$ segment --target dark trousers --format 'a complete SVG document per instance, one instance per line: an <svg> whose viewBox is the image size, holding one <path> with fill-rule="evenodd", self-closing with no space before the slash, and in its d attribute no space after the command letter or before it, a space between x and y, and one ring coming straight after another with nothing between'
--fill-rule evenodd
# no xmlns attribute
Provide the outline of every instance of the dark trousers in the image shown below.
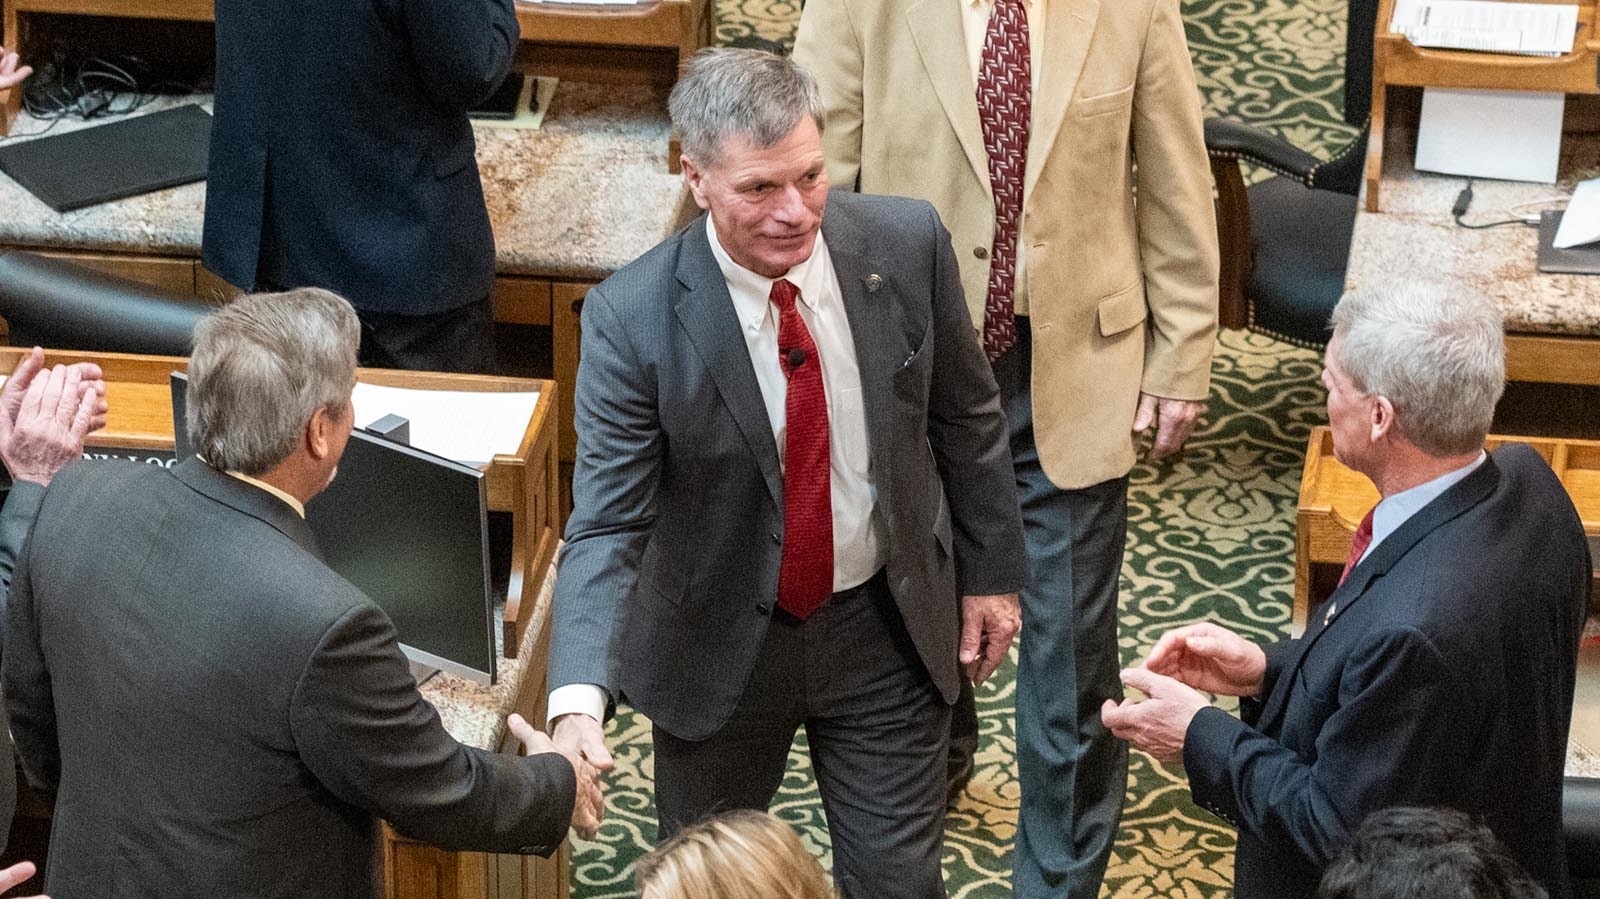
<svg viewBox="0 0 1600 899"><path fill-rule="evenodd" d="M492 298L486 298L437 314L403 315L372 312L356 309L361 329L358 364L365 367L428 371L491 374L496 373ZM256 284L256 292L281 292L289 288L264 279Z"/></svg>
<svg viewBox="0 0 1600 899"><path fill-rule="evenodd" d="M844 899L936 899L945 895L940 864L949 711L920 661L881 572L864 585L838 593L803 622L776 609L751 678L729 721L712 737L699 741L682 740L655 727L655 786L661 838L716 812L736 808L766 809L781 783L796 728L804 727L832 841L836 883Z"/></svg>
<svg viewBox="0 0 1600 899"><path fill-rule="evenodd" d="M496 370L492 300L486 298L442 313L416 316L374 313L358 310L362 330L359 357L361 366L410 370L491 374Z"/></svg>
<svg viewBox="0 0 1600 899"><path fill-rule="evenodd" d="M1013 868L1013 895L1021 899L1096 898L1118 828L1127 779L1127 747L1102 726L1098 710L1106 699L1122 699L1116 617L1119 580L1127 523L1127 481L1125 477L1075 490L1060 490L1044 475L1034 440L1031 387L1031 341L1026 323L1019 323L1017 344L993 364L1007 418L1030 567L1029 585L1023 592L1016 698L1017 757L1021 792L1018 833Z"/></svg>

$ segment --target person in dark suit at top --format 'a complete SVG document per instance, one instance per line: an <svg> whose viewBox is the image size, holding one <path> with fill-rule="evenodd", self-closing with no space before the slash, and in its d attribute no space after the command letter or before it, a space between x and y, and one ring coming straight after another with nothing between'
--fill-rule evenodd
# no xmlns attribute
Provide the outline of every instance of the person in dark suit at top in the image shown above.
<svg viewBox="0 0 1600 899"><path fill-rule="evenodd" d="M1124 671L1123 682L1151 698L1104 706L1102 716L1114 732L1161 759L1182 758L1196 803L1239 827L1235 887L1239 899L1311 897L1321 874L1369 812L1395 805L1452 807L1482 818L1522 866L1557 899L1571 895L1563 845L1561 799L1578 648L1591 580L1587 543L1577 514L1558 478L1530 446L1510 443L1488 454L1483 446L1505 378L1503 324L1499 310L1485 297L1408 285L1349 294L1336 307L1323 377L1335 454L1341 463L1371 479L1382 499L1357 529L1343 579L1299 637L1264 648L1213 624L1193 624L1163 635L1141 667ZM1211 705L1200 691L1241 697L1238 719Z"/></svg>
<svg viewBox="0 0 1600 899"><path fill-rule="evenodd" d="M982 680L1003 660L1019 622L1018 597L1027 569L998 390L970 325L948 233L927 202L829 192L820 137L823 114L814 80L788 59L747 49L697 54L668 102L682 141L684 178L706 214L588 293L583 312L583 355L575 389L578 444L573 495L555 600L550 712L557 740L608 766L600 725L613 701L624 698L654 722L655 797L663 838L715 810L766 807L779 786L795 729L805 727L832 839L837 883L845 897L942 897L940 863L950 711L962 674Z"/></svg>
<svg viewBox="0 0 1600 899"><path fill-rule="evenodd" d="M507 72L520 37L512 0L219 0L216 4L216 90L201 259L210 270L246 291L322 286L349 299L362 318L361 364L378 367L489 372L494 368L490 291L495 269L494 246L466 110L492 92Z"/></svg>
<svg viewBox="0 0 1600 899"><path fill-rule="evenodd" d="M452 849L550 854L570 823L586 833L594 826L599 795L592 768L513 715L508 725L532 755L520 758L464 747L446 732L435 709L419 693L386 614L321 562L302 507L332 479L351 429L358 324L349 304L327 291L306 289L239 299L199 323L189 369L188 430L198 455L169 469L136 463L80 463L62 470L50 485L12 581L2 685L18 749L31 778L56 794L45 888L56 899L135 897L359 897L380 895L379 817L403 834Z"/></svg>

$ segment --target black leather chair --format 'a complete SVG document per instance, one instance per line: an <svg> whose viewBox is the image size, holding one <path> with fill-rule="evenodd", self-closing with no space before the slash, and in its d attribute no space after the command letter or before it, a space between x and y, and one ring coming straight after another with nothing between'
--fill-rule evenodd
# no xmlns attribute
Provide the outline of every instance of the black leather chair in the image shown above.
<svg viewBox="0 0 1600 899"><path fill-rule="evenodd" d="M1243 327L1302 346L1319 347L1326 343L1328 318L1341 295L1355 216L1367 135L1366 129L1334 159L1324 162L1267 131L1235 121L1214 118L1205 122L1205 139L1218 192L1218 226L1221 261L1220 319L1223 327ZM1245 162L1264 167L1278 174L1246 188L1240 167Z"/></svg>
<svg viewBox="0 0 1600 899"><path fill-rule="evenodd" d="M58 349L188 356L195 324L213 307L192 298L181 298L140 283L93 270L71 262L24 251L0 251L0 314L9 326L11 345L36 345Z"/></svg>

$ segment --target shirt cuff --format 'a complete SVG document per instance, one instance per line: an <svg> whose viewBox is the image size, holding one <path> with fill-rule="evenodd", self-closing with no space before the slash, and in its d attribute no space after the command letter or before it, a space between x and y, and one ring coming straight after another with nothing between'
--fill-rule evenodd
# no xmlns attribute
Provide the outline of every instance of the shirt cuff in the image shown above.
<svg viewBox="0 0 1600 899"><path fill-rule="evenodd" d="M598 722L603 722L607 705L607 698L605 689L595 684L576 683L564 685L552 691L548 699L547 728L552 725L556 718L566 714L579 713L591 716Z"/></svg>

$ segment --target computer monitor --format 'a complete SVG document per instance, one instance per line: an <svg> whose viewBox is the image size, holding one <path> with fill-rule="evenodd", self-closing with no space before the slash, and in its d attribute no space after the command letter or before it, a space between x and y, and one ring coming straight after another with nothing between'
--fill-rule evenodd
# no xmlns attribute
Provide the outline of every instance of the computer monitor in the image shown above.
<svg viewBox="0 0 1600 899"><path fill-rule="evenodd" d="M394 621L404 653L413 660L485 685L494 683L496 672L495 618L491 587L486 492L483 471L359 431L353 431L333 482L307 505L307 518L326 564L369 596ZM172 377L175 435L180 461L193 453L186 436L186 376L175 372Z"/></svg>

